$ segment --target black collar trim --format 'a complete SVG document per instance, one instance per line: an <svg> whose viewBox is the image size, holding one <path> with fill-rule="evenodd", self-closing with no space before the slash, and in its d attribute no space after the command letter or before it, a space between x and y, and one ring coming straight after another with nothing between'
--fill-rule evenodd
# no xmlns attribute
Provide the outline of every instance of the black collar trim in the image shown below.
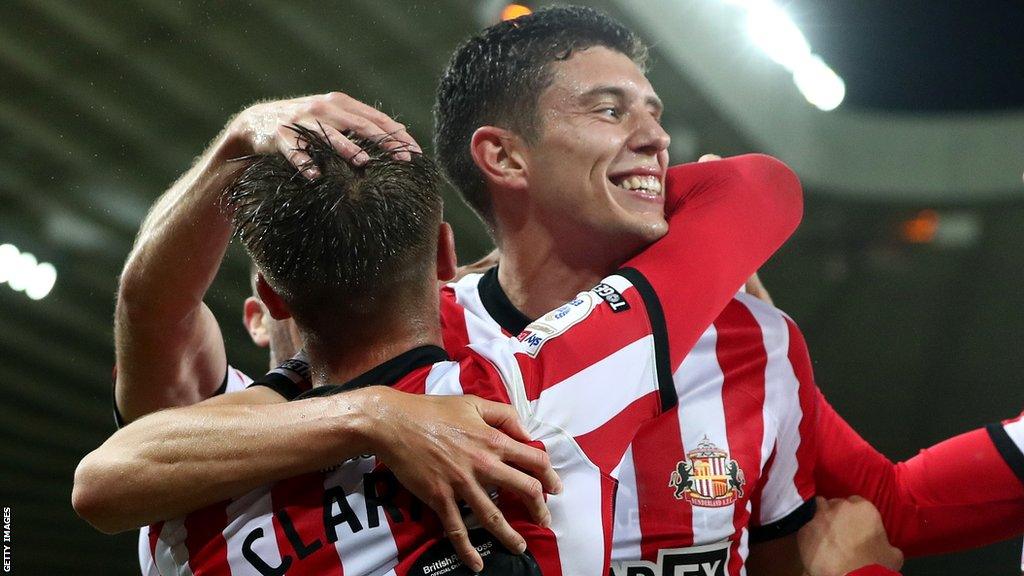
<svg viewBox="0 0 1024 576"><path fill-rule="evenodd" d="M329 384L315 387L297 396L295 400L333 395L373 385L383 385L392 386L413 370L439 362L449 360L448 354L440 347L433 345L425 345L414 348L380 364L359 376L343 384Z"/></svg>
<svg viewBox="0 0 1024 576"><path fill-rule="evenodd" d="M514 336L519 334L533 321L513 305L498 281L498 267L496 266L487 271L480 280L478 286L478 293L484 308L503 330Z"/></svg>

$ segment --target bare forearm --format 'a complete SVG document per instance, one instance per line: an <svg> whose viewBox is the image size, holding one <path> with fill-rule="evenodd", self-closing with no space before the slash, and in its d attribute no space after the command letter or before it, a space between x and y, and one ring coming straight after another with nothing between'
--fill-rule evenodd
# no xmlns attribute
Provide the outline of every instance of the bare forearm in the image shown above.
<svg viewBox="0 0 1024 576"><path fill-rule="evenodd" d="M245 147L229 130L217 138L191 169L175 182L154 205L143 222L121 277L117 316L143 323L163 323L180 320L195 311L216 274L230 239L231 232L230 221L221 209L220 194L237 174L240 167L227 161L247 153Z"/></svg>
<svg viewBox="0 0 1024 576"><path fill-rule="evenodd" d="M274 405L202 405L159 412L146 417L121 430L83 460L76 471L73 498L75 508L83 518L104 532L119 532L159 520L173 518L271 482L333 465L369 451L367 409L377 400L374 392L362 392Z"/></svg>
<svg viewBox="0 0 1024 576"><path fill-rule="evenodd" d="M231 234L230 221L220 208L220 194L238 169L226 161L245 150L226 131L175 184L159 199L145 219L121 277L115 316L115 332L118 372L116 400L122 415L129 421L159 409L193 404L210 396L223 379L226 362L223 342L217 321L202 301L219 268Z"/></svg>

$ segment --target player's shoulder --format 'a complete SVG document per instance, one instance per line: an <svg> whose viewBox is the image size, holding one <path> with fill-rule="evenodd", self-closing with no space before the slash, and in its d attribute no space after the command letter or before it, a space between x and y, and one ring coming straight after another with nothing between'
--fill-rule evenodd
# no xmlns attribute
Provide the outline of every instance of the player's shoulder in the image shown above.
<svg viewBox="0 0 1024 576"><path fill-rule="evenodd" d="M793 338L798 338L802 340L802 334L796 322L786 313L773 305L747 293L738 292L728 306L742 308L750 317L750 321L761 331L766 349L769 353L774 349L788 349Z"/></svg>
<svg viewBox="0 0 1024 576"><path fill-rule="evenodd" d="M443 313L446 309L452 311L467 311L477 316L485 318L489 316L483 303L480 292L480 284L484 275L480 273L473 273L464 276L456 281L443 284L440 289L440 299Z"/></svg>

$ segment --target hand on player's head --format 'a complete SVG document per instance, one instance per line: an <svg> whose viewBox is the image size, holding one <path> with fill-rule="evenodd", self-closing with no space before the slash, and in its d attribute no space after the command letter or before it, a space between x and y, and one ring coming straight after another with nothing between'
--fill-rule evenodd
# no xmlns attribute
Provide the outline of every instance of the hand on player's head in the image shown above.
<svg viewBox="0 0 1024 576"><path fill-rule="evenodd" d="M370 158L353 139L357 137L380 142L383 148L394 153L397 159L410 160L410 152L422 152L421 148L408 132L405 126L384 113L341 92L322 94L256 104L238 114L228 127L228 132L244 144L244 153L261 154L281 153L308 177L315 177L320 173L301 145L300 137L293 128L297 126L323 134L331 143L341 156L357 166L365 164Z"/></svg>

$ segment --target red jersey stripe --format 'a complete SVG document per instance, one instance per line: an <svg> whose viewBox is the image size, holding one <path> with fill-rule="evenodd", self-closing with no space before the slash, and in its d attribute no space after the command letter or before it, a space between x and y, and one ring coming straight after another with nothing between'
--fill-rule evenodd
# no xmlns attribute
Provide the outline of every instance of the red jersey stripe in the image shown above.
<svg viewBox="0 0 1024 576"><path fill-rule="evenodd" d="M594 464L605 474L610 474L621 460L639 423L648 422L659 409L659 401L657 392L651 392L633 402L604 424L590 432L576 437L576 441Z"/></svg>
<svg viewBox="0 0 1024 576"><path fill-rule="evenodd" d="M331 539L327 537L324 525L324 492L323 475L319 473L310 473L280 481L273 486L271 493L274 510L273 525L282 563L294 567L300 567L303 574L333 575L342 576L343 572L341 561ZM277 502L288 502L286 507L277 506Z"/></svg>
<svg viewBox="0 0 1024 576"><path fill-rule="evenodd" d="M672 489L668 486L669 474L683 457L684 451L678 413L673 410L644 425L634 439L632 446L637 488L637 498L639 505L638 516L641 533L641 559L656 563L660 548L693 546L692 505L685 500L672 498ZM658 527L672 525L680 527L677 536L664 541L659 536L664 533Z"/></svg>
<svg viewBox="0 0 1024 576"><path fill-rule="evenodd" d="M440 316L444 349L451 354L470 344L466 320L466 310L457 303L454 287L445 285L440 292Z"/></svg>
<svg viewBox="0 0 1024 576"><path fill-rule="evenodd" d="M722 400L725 416L726 432L731 458L736 461L740 470L753 472L761 469L761 452L764 430L763 408L765 400L765 372L767 361L762 332L758 323L748 309L737 301L733 299L714 323L718 335L716 353L723 375ZM739 574L744 562L744 554L740 554L741 538L751 517L743 499L734 504L733 521L734 530L729 559L728 574ZM753 486L745 485L740 488L746 491L752 490Z"/></svg>
<svg viewBox="0 0 1024 576"><path fill-rule="evenodd" d="M541 351L547 357L571 359L563 362L538 362L536 358L526 354L518 354L517 359L527 385L527 400L536 400L545 389L555 386L582 370L597 363L619 351L624 347L650 334L651 328L644 303L635 287L630 287L621 294L631 308L618 313L591 291L579 297L593 299L593 308L587 317L571 327L571 337L551 336L543 344ZM528 326L519 339L529 338L531 330ZM536 321L542 324L546 318L558 313L561 308Z"/></svg>
<svg viewBox="0 0 1024 576"><path fill-rule="evenodd" d="M816 454L812 443L806 440L814 437L817 416L816 405L818 396L806 343L799 329L791 319L786 316L786 322L789 333L789 362L799 383L799 401L802 417L798 428L800 441L796 453L798 465L798 473L793 480L800 495L806 500L812 498L816 492L814 475L805 472L813 469Z"/></svg>
<svg viewBox="0 0 1024 576"><path fill-rule="evenodd" d="M148 541L150 558L149 559L155 566L156 550L157 544L164 522L160 521L149 526ZM142 563L144 572L147 572L146 568L147 563L144 559Z"/></svg>
<svg viewBox="0 0 1024 576"><path fill-rule="evenodd" d="M227 543L221 532L227 525L227 515L226 511L227 501L209 506L187 516L184 522L186 532L185 545L189 555L189 566L195 576L230 576L230 570L227 563Z"/></svg>

